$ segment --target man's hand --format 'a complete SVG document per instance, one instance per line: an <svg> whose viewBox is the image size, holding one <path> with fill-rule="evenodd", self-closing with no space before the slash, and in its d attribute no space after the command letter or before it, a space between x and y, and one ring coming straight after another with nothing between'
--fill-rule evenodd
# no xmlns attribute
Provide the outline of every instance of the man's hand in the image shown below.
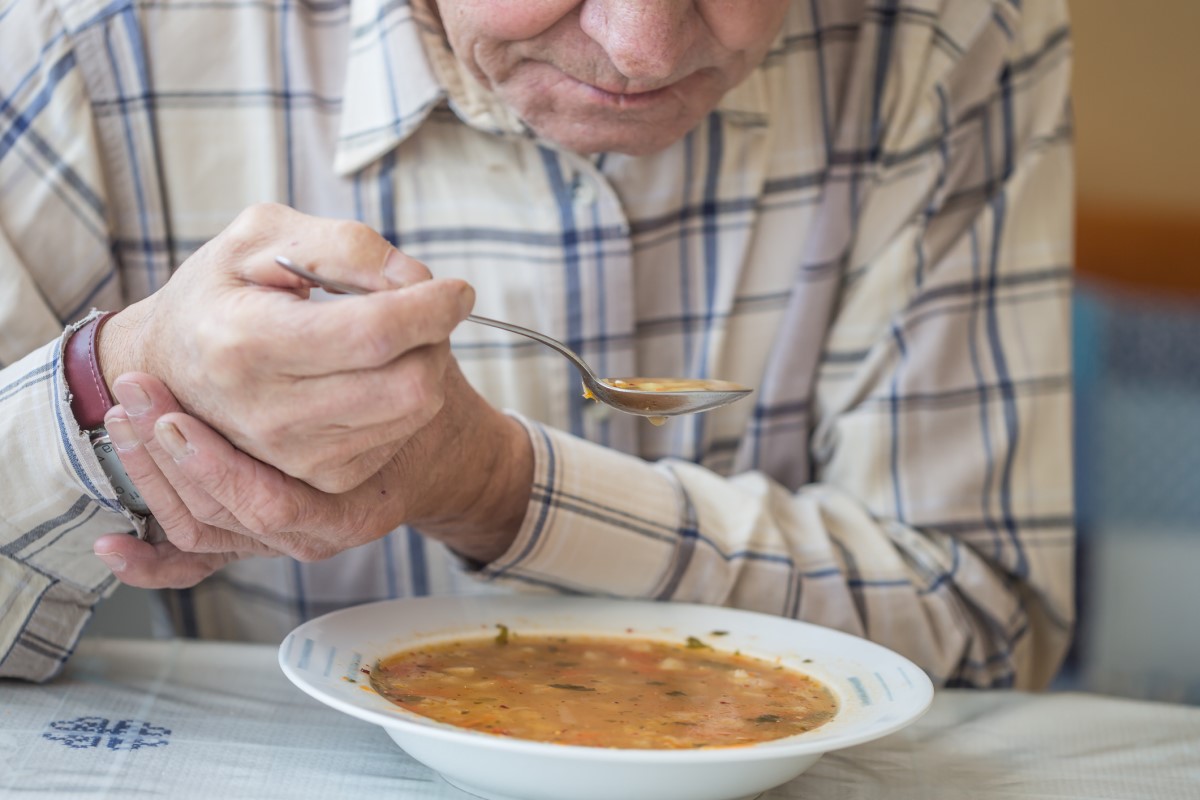
<svg viewBox="0 0 1200 800"><path fill-rule="evenodd" d="M305 561L324 559L348 548L373 541L404 522L445 541L460 554L485 563L507 550L523 519L531 487L532 450L522 425L491 407L470 388L452 360L446 374L446 402L432 422L412 437L380 470L352 490L339 494L324 493L241 452L201 421L183 412L164 384L146 373L122 375L116 385L133 384L148 400L148 407L133 414L120 405L109 412L106 423L124 466L166 534L167 542L154 545L124 536L106 536L96 542L95 551L125 583L147 588L178 587L194 584L232 559L253 555L286 554Z"/></svg>
<svg viewBox="0 0 1200 800"><path fill-rule="evenodd" d="M339 493L360 485L393 458L407 439L436 415L444 402L443 374L450 359L447 336L469 311L475 298L469 285L457 280L431 280L427 268L397 252L389 243L363 224L310 217L283 206L263 205L245 210L228 228L189 258L160 291L121 312L104 328L99 341L101 367L116 397L131 414L144 410L150 401L136 384L112 380L129 371L154 374L163 381L187 412L205 421L241 450L323 491ZM308 283L273 263L282 254L325 275L381 291L342 302L310 303Z"/></svg>

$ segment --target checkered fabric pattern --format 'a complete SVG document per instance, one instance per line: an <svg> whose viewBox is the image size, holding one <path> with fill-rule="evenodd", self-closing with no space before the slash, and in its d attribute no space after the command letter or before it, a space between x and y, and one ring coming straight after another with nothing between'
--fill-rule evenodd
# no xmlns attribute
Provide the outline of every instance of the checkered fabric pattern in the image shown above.
<svg viewBox="0 0 1200 800"><path fill-rule="evenodd" d="M632 417L606 415L582 400L573 368L540 346L472 325L452 339L465 373L482 395L526 420L536 454L535 489L523 528L508 554L475 571L409 529L315 565L281 559L238 562L191 590L162 595L175 631L187 635L273 641L311 615L378 598L436 593L523 590L641 597L730 605L799 618L867 636L913 658L941 684L1042 686L1056 670L1071 630L1073 528L1069 329L1072 171L1068 101L1070 42L1063 0L796 0L767 61L682 140L655 156L575 155L541 141L455 62L431 16L418 4L370 0L0 0L0 425L5 457L0 468L0 674L41 680L60 668L92 608L114 584L90 549L96 535L130 527L68 408L61 366L62 329L94 308L119 309L161 288L177 265L251 203L276 200L312 214L363 220L440 275L465 277L478 289L477 310L558 336L605 374L721 377L756 387L750 400L656 428Z"/></svg>

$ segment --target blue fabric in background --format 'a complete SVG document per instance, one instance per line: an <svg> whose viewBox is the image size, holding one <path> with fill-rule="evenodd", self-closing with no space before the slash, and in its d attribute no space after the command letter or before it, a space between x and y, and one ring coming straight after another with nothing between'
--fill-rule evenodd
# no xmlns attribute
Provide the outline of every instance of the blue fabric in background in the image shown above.
<svg viewBox="0 0 1200 800"><path fill-rule="evenodd" d="M1083 285L1076 294L1074 343L1076 384L1078 503L1081 526L1109 521L1154 523L1190 526L1200 525L1200 306L1166 299L1123 294Z"/></svg>
<svg viewBox="0 0 1200 800"><path fill-rule="evenodd" d="M1131 293L1082 282L1077 289L1074 307L1076 485L1079 538L1079 629L1076 643L1059 686L1153 699L1200 703L1200 301Z"/></svg>

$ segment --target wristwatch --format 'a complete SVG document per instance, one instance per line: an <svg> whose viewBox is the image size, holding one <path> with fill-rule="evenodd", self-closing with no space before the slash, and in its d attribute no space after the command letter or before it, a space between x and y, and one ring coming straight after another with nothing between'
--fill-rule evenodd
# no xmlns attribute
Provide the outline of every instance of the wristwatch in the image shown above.
<svg viewBox="0 0 1200 800"><path fill-rule="evenodd" d="M104 416L115 404L102 374L96 349L98 334L114 313L104 311L81 326L68 338L64 353L65 379L71 394L71 409L81 429L88 433L91 445L122 506L143 521L150 516L150 510L122 465L104 427Z"/></svg>

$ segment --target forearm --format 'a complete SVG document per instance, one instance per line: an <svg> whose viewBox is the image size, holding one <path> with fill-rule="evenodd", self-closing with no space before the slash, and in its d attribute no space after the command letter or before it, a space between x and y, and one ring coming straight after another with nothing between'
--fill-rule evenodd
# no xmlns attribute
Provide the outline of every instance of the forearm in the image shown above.
<svg viewBox="0 0 1200 800"><path fill-rule="evenodd" d="M992 685L1015 677L1023 685L1041 684L1058 664L1070 631L1061 622L1069 616L1069 549L1040 550L1035 573L1019 580L960 540L873 517L848 493L828 485L809 485L794 495L756 472L726 479L700 467L679 462L646 463L553 431L535 429L537 464L533 495L522 529L507 554L485 567L488 578L556 588L562 591L709 603L795 617L868 637L911 657L940 682ZM1055 532L1038 531L1044 544L1056 534L1069 538L1069 528Z"/></svg>

